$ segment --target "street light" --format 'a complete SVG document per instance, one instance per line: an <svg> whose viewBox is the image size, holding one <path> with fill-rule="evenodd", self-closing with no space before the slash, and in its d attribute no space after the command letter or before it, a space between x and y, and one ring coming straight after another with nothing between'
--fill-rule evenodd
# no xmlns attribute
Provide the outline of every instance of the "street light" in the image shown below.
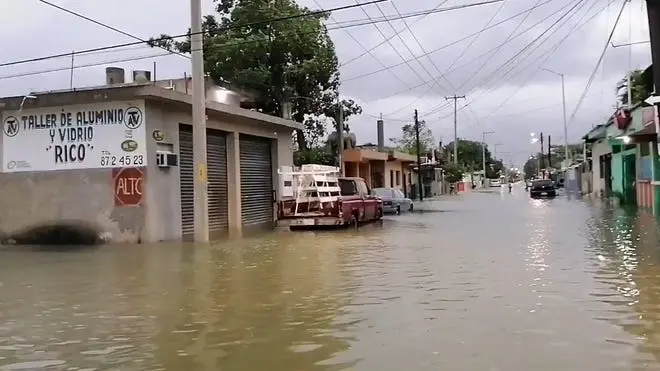
<svg viewBox="0 0 660 371"><path fill-rule="evenodd" d="M567 131L566 103L565 94L565 81L564 74L553 71L548 69L542 68L542 70L552 73L561 77L562 96L563 116L563 123L565 147L565 160L569 160L568 138Z"/></svg>
<svg viewBox="0 0 660 371"><path fill-rule="evenodd" d="M485 186L486 170L486 144L485 139L487 134L492 134L495 132L493 131L484 131L486 132L482 132L482 168L483 170L482 185Z"/></svg>

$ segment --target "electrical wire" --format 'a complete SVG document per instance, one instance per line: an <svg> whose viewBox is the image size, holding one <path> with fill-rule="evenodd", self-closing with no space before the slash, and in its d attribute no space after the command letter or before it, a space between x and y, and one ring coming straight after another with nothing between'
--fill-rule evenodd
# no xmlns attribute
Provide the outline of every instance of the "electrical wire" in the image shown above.
<svg viewBox="0 0 660 371"><path fill-rule="evenodd" d="M149 59L150 58L159 58L172 55L172 51L166 53L156 54L152 54L144 56L130 57L86 64L73 66L74 69L93 67L109 64ZM127 49L150 49L150 47L139 43L131 43L127 46L123 45L100 48L96 48L84 51L74 52L76 54L90 55L124 51ZM0 76L0 80L37 75L44 73L49 73L65 71L70 71L72 67L67 65L67 67L48 69ZM328 27L329 31L339 30L366 25L370 25L372 22L365 19L347 22L340 22L330 25L335 27ZM266 37L262 38L257 38L235 42L229 42L215 45L218 47L237 46L268 41ZM420 11L422 12L407 13L402 16L406 18L414 17L429 11ZM65 57L70 58L72 53L51 56L52 59ZM458 9L455 7L434 10L437 12L442 12ZM475 3L462 6L466 7L480 5L483 3ZM46 60L51 58L45 57L35 59L42 60ZM375 20L375 22L385 22L385 20ZM391 19L401 19L398 16ZM304 34L311 34L316 32L302 33ZM301 33L294 33L299 36Z"/></svg>
<svg viewBox="0 0 660 371"><path fill-rule="evenodd" d="M181 38L199 34L206 34L208 30L204 30L198 33L193 33L189 32L185 34L161 37L147 41L148 42L138 41L129 43L117 44L88 49L81 51L62 53L34 58L20 60L2 63L0 63L0 67L12 66L15 65L41 61L51 59L65 57L69 57L73 55L106 50L148 43L154 45L159 41L165 41L173 39ZM307 13L275 18L253 22L222 27L219 27L215 32L220 32L235 29L239 29L289 20L313 16L322 16L330 12L350 9L377 3L383 2L388 0L372 0L366 2L338 7L322 11L312 11ZM171 51L169 53L175 53Z"/></svg>
<svg viewBox="0 0 660 371"><path fill-rule="evenodd" d="M191 36L191 33L187 33L173 36L167 36L151 39L147 43L139 42L116 44L77 51L57 54L34 58L0 63L0 67L3 67L28 63L60 58L69 58L73 55L90 54L110 50L145 44L154 44L160 41L164 41ZM220 28L216 32L235 28L248 27L273 22L324 14L328 12L353 8L358 7L357 5L348 5L322 11L316 11L298 15L278 18L262 21ZM404 14L403 17L393 17L390 19L400 19L424 16L430 14L450 11L478 6L495 2L504 1L502 0L491 0L475 3L467 4L432 10L428 10L409 13ZM331 25L336 27L329 30L357 27L379 23L386 22L386 19L376 19L371 21L359 20L340 22ZM359 4L362 6L367 5L388 0L375 0ZM244 43L261 42L261 39L243 41ZM310 32L308 33L297 33L300 34L309 34L317 32ZM202 35L208 31L201 31Z"/></svg>
<svg viewBox="0 0 660 371"><path fill-rule="evenodd" d="M568 121L569 125L573 121L589 90L596 74L610 45L610 44L618 23L625 8L626 4L628 0L624 0L611 31L601 53L584 89L579 99L577 104Z"/></svg>
<svg viewBox="0 0 660 371"><path fill-rule="evenodd" d="M92 23L111 30L115 32L142 42L143 43L147 43L148 41L127 32L121 30L117 28L96 20L79 13L63 7L45 0L37 0L44 4L80 18ZM191 57L178 52L171 51L164 47L159 46L161 49L172 52L174 54L181 56L185 58L190 59Z"/></svg>
<svg viewBox="0 0 660 371"><path fill-rule="evenodd" d="M583 27L594 19L596 16L609 7L614 0L608 4L595 13L585 21L581 25L579 20L573 27L559 42L549 49L538 58L533 61L537 61L548 53L547 57L544 62L551 57L568 38L573 35L576 30ZM482 99L494 91L492 88L480 97L469 102L458 110L464 110L468 105L473 103L478 100ZM518 88L513 94L523 87L529 80L530 75L526 81L520 86ZM587 13L582 16L581 21L585 17ZM491 112L490 116L494 112ZM528 65L525 69L529 67Z"/></svg>
<svg viewBox="0 0 660 371"><path fill-rule="evenodd" d="M383 41L375 45L369 49L362 53L352 58L347 61L343 62L342 66L345 66L361 58L379 47L387 42L388 41L384 40ZM442 0L436 7L432 10L436 10L449 1L450 0ZM390 39L399 33L404 31L406 27L404 27L391 36L390 35ZM423 18L419 18L412 23L414 23L418 22L425 18L427 16L425 15L421 17ZM391 4L394 5L394 3Z"/></svg>
<svg viewBox="0 0 660 371"><path fill-rule="evenodd" d="M487 55L492 51L497 49L519 37L546 21L556 14L559 13L572 3L568 3L542 19L514 37L510 38L499 45L473 59L473 61ZM510 58L488 75L482 82L485 81L493 76L505 65L509 63L535 42L544 34L538 36L517 53ZM441 105L437 105L423 115L425 117L436 113L443 108ZM543 32L545 33L557 24L557 22L571 12L575 6L574 6L565 13L548 28ZM469 104L465 104L461 109L469 108ZM458 89L463 89L466 83L463 83ZM577 4L585 0L578 0Z"/></svg>
<svg viewBox="0 0 660 371"><path fill-rule="evenodd" d="M466 36L448 43L417 56L420 57L433 54L439 51L447 48L457 44L470 38L480 32L484 32L481 30L474 33L472 33ZM369 72L351 77L343 79L343 82L351 81L359 79L383 72L387 69L395 68L404 64L403 62L395 64L386 67L388 68ZM532 7L504 19L486 28L485 30L491 29L496 27L520 16L532 10ZM542 5L552 2L554 0L545 0L544 2L536 6L536 8Z"/></svg>

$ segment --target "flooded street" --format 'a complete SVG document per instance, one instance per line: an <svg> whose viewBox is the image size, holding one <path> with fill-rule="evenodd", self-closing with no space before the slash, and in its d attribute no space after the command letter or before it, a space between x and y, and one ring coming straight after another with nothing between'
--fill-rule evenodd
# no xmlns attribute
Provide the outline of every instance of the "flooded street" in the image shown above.
<svg viewBox="0 0 660 371"><path fill-rule="evenodd" d="M440 211L400 215L356 231L300 232L278 231L267 236L224 243L210 248L174 245L116 246L79 251L53 252L11 248L0 251L0 370L29 369L78 370L355 370L660 370L660 234L652 215L629 213L591 201L569 200L563 197L547 201L530 199L521 187L513 195L483 192L435 202L432 207Z"/></svg>

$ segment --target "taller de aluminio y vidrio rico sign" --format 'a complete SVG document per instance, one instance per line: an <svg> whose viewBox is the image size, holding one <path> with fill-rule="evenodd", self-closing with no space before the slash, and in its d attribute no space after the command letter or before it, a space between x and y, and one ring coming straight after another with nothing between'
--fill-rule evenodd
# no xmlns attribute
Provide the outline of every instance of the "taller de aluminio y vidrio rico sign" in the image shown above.
<svg viewBox="0 0 660 371"><path fill-rule="evenodd" d="M17 111L6 111L2 113L3 130L2 153L3 158L2 172L44 171L101 168L140 167L147 165L145 118L144 101L134 102L114 102L54 107Z"/></svg>

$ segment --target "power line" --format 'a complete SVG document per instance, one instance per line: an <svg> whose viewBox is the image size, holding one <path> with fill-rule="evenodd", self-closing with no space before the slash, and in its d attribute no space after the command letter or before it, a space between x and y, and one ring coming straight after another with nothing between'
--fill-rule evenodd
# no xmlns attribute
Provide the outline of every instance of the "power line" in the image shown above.
<svg viewBox="0 0 660 371"><path fill-rule="evenodd" d="M583 92L578 101L574 110L569 119L569 124L573 120L585 98L587 94L597 72L602 62L611 41L615 31L618 23L625 8L627 1L628 0L624 0L621 7L611 31L595 66L590 76Z"/></svg>
<svg viewBox="0 0 660 371"><path fill-rule="evenodd" d="M509 38L494 48L491 49L472 59L473 62L483 57L488 55L492 52L502 48L506 44L523 35L537 26L541 24L570 5L570 2L545 17L529 27L515 36ZM424 116L427 116L433 114L446 107L446 105L439 104L431 108L430 112L425 113ZM538 7L546 3L538 3L526 11L525 10L526 16ZM470 61L462 66L445 72L444 75L459 69L470 63ZM470 107L466 103L460 110ZM458 88L458 90L462 89L465 85L465 83ZM515 57L515 55L506 62L505 64ZM448 114L442 118L448 117L452 114ZM493 75L492 72L489 77ZM523 14L522 12L517 15Z"/></svg>
<svg viewBox="0 0 660 371"><path fill-rule="evenodd" d="M111 30L118 33L129 37L137 40L143 43L147 43L148 41L124 31L86 16L77 12L71 10L55 4L45 0L37 0L44 4L62 11L80 18L100 26ZM159 46L160 48L183 57L189 59L190 57L181 53L175 52Z"/></svg>
<svg viewBox="0 0 660 371"><path fill-rule="evenodd" d="M145 43L141 42L135 42L122 44L118 44L72 52L63 53L42 57L16 61L0 64L0 67L22 64L60 58L69 58L73 55L89 54L103 52L115 49L146 44L153 44L162 41L190 36L191 33L172 36L165 36L149 40ZM504 0L494 0L455 6L439 9L428 10L406 13L399 17L389 17L390 20L404 19L428 15L428 14L444 12L487 4ZM279 18L247 24L233 26L218 29L216 32L228 29L253 26L264 23L293 19L340 10L357 7L359 5L349 5L326 10L307 13L300 15ZM388 19L375 18L373 21L362 19L334 23L327 26L338 26L328 30L335 30L356 27L378 23L386 22ZM245 44L264 41L261 39L241 41ZM374 0L374 1L362 3L360 5L367 5L387 0ZM317 31L296 33L300 35L316 33ZM150 45L145 45L145 47L153 47ZM176 52L167 50L172 54ZM209 32L205 30L203 33Z"/></svg>
<svg viewBox="0 0 660 371"><path fill-rule="evenodd" d="M57 58L66 57L73 55L119 48L129 46L144 44L149 44L154 45L159 41L165 41L173 39L181 38L199 34L205 34L209 31L204 31L197 33L189 33L172 36L164 36L146 41L138 41L129 43L117 44L83 50L82 51L62 53L46 56L34 58L1 63L0 67L3 67L40 61ZM239 29L247 27L252 27L276 22L313 16L321 16L330 12L350 9L372 4L383 2L388 0L372 0L366 2L338 7L326 10L307 12L307 13L275 18L254 22L229 26L221 27L214 31L219 32L234 29ZM172 50L170 53L174 53Z"/></svg>
<svg viewBox="0 0 660 371"><path fill-rule="evenodd" d="M168 51L167 53L153 54L144 56L130 57L125 58L74 66L69 66L61 68L57 68L0 76L0 80L30 76L46 73L50 73L68 71L75 69L93 67L109 64L149 59L150 58L159 58L174 54ZM374 22L384 22L387 20L374 20L373 22L366 19L346 22L336 22L329 26L334 26L327 29L331 31L366 25L370 25ZM219 47L228 46L236 46L261 42L269 40L265 37L234 42L229 42L215 45ZM107 53L119 51L123 51L118 49L127 47L122 45L115 48L95 48L100 50L79 51L77 54L86 54L84 55ZM420 12L407 13L400 17L390 17L394 19L408 18L418 16ZM443 11L454 10L455 6L451 8L444 8L436 11ZM305 34L311 34L315 32L295 33L291 33L296 35ZM139 46L141 43L132 43L128 46ZM70 59L71 53L61 55ZM475 6L469 4L466 6ZM49 58L43 58L44 61ZM145 49L149 48L145 45ZM140 48L132 48L135 49L142 49ZM53 58L59 58L59 56Z"/></svg>
<svg viewBox="0 0 660 371"><path fill-rule="evenodd" d="M530 8L515 14L487 27L484 29L477 32L472 33L466 36L443 45L437 48L431 50L416 57L420 57L433 54L439 51L447 48L457 44L474 36L480 32L490 29L494 28L509 21L518 17L542 5L552 2L554 0L547 0L542 3ZM342 80L345 82L355 80L373 75L384 71L387 69L395 68L404 64L403 62L391 65L384 69L377 70L347 78Z"/></svg>
<svg viewBox="0 0 660 371"><path fill-rule="evenodd" d="M543 56L547 55L547 57L544 61L548 59L556 52L566 39L574 34L573 32L587 24L595 18L599 14L605 9L609 7L609 6L613 1L595 13L585 21L580 24L580 23L584 17L588 12L584 14L578 23L572 27L566 35L559 42L549 49L535 60L536 61L543 57ZM469 104L473 103L477 100L481 99L494 91L494 89L490 89L489 91L478 98L468 103L459 109L459 111L467 108ZM528 81L531 76L516 90L517 91L525 85ZM532 28L528 28L528 30L535 27L535 26L530 27ZM446 115L444 118L448 117L450 115ZM506 73L510 73L511 69ZM492 77L492 74L487 77ZM530 64L526 69L527 68L532 65ZM559 29L558 27L555 31ZM564 8L560 8L560 10ZM514 37L515 38L518 36Z"/></svg>

